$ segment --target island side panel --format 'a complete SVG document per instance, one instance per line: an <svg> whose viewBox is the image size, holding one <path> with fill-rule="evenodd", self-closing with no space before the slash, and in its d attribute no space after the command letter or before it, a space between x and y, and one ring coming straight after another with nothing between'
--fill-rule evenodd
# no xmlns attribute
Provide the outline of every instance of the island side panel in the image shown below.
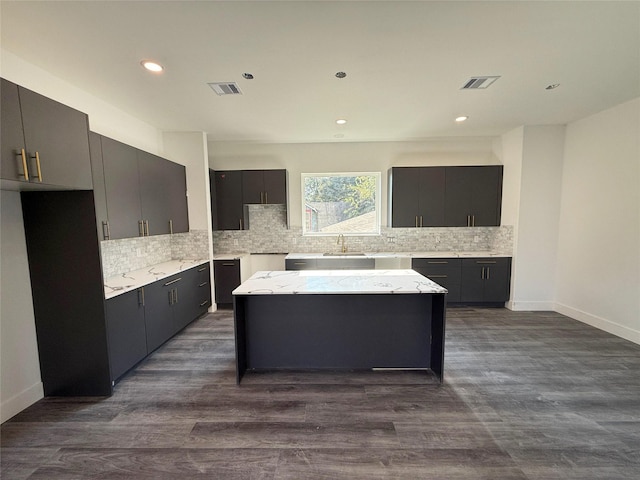
<svg viewBox="0 0 640 480"><path fill-rule="evenodd" d="M431 328L432 294L408 294L260 295L247 296L243 298L246 341L246 369L314 369L431 368Z"/></svg>
<svg viewBox="0 0 640 480"><path fill-rule="evenodd" d="M234 330L236 357L236 383L239 384L242 377L246 371L247 367L246 334L245 302L247 297L243 296L234 296L233 300L234 306Z"/></svg>
<svg viewBox="0 0 640 480"><path fill-rule="evenodd" d="M446 312L446 294L432 294L432 313L431 332L432 336L431 345L431 368L434 373L439 379L442 384L444 380L444 365Z"/></svg>

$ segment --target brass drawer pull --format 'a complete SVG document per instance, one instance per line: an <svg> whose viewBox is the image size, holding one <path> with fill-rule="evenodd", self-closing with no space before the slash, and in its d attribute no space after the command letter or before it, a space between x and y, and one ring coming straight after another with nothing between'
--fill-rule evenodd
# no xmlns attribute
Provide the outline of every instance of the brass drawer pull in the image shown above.
<svg viewBox="0 0 640 480"><path fill-rule="evenodd" d="M167 286L180 281L183 279L180 277L164 284L164 286Z"/></svg>
<svg viewBox="0 0 640 480"><path fill-rule="evenodd" d="M26 181L29 181L29 176L27 162L25 149L23 147L20 154L22 159L23 173L24 178L25 176Z"/></svg>

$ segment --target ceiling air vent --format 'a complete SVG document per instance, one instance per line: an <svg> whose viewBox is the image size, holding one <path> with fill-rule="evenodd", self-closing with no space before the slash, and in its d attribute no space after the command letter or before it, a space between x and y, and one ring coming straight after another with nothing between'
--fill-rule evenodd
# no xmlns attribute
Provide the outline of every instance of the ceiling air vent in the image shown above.
<svg viewBox="0 0 640 480"><path fill-rule="evenodd" d="M461 89L486 89L498 79L501 77L499 76L476 76L478 77L473 77L468 80Z"/></svg>
<svg viewBox="0 0 640 480"><path fill-rule="evenodd" d="M207 83L213 90L216 94L221 96L224 95L241 95L242 93L238 86L235 82L216 82L212 83Z"/></svg>

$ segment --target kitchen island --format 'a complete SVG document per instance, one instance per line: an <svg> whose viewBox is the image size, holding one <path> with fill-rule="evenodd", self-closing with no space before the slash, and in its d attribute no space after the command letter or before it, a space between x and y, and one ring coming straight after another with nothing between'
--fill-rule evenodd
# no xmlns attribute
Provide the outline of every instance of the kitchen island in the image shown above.
<svg viewBox="0 0 640 480"><path fill-rule="evenodd" d="M412 270L324 270L302 271L259 271L233 291L234 300L237 381L238 385L247 370L294 370L415 369L430 370L442 382L443 377L446 289Z"/></svg>

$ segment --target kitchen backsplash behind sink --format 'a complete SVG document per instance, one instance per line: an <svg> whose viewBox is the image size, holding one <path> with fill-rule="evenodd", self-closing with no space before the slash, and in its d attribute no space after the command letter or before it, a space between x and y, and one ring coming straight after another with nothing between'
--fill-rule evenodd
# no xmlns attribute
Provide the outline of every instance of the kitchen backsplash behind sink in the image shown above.
<svg viewBox="0 0 640 480"><path fill-rule="evenodd" d="M118 275L175 259L192 259L196 260L208 258L208 236L206 231L195 230L186 233L114 240L100 241L104 279Z"/></svg>
<svg viewBox="0 0 640 480"><path fill-rule="evenodd" d="M501 226L499 227L475 227L381 228L381 236L346 236L346 245L349 251L380 252L473 251L489 251L505 255L512 255L513 247L513 226ZM318 237L302 236L301 227L286 229L286 211L283 205L249 205L250 230L213 231L213 247L215 253L287 253L294 252L305 253L338 251L339 247L336 243L336 235Z"/></svg>

